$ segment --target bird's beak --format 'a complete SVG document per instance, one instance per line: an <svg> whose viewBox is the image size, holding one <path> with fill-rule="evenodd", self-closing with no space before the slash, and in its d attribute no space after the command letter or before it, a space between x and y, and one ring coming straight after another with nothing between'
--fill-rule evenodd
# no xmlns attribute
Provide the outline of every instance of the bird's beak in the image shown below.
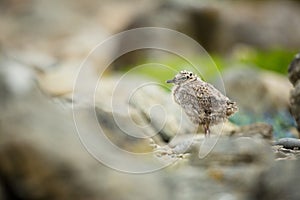
<svg viewBox="0 0 300 200"><path fill-rule="evenodd" d="M166 83L174 83L175 81L175 79L171 79L173 80L167 80Z"/></svg>

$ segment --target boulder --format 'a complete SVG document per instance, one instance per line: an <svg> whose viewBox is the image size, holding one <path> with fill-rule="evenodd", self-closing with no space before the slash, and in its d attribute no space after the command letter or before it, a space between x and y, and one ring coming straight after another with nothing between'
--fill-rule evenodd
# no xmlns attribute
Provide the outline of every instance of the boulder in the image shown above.
<svg viewBox="0 0 300 200"><path fill-rule="evenodd" d="M283 161L274 163L274 165L268 170L264 172L259 176L257 177L256 184L254 184L252 190L249 194L248 199L260 199L271 200L288 199L295 200L300 198L300 195L298 187L298 182L300 181L300 177L298 171L300 164L299 160L291 162Z"/></svg>
<svg viewBox="0 0 300 200"><path fill-rule="evenodd" d="M293 115L295 119L298 126L298 133L300 130L300 87L300 63L300 54L297 54L294 59L291 63L288 70L288 75L291 82L294 86L295 87L291 90L290 95L291 112Z"/></svg>
<svg viewBox="0 0 300 200"><path fill-rule="evenodd" d="M288 0L284 1L226 1L221 4L211 1L191 1L185 2L168 0L170 1L161 1L143 12L138 13L121 31L143 27L162 27L178 31L185 34L198 42L203 48L209 52L216 52L227 53L233 50L235 46L242 44L261 49L271 49L275 47L280 47L290 49L299 48L300 42L298 35L300 34L300 23L298 19L300 18L300 7L298 2ZM141 51L136 51L125 54L115 61L113 65L114 69L120 69L126 67L134 66L146 60L154 61L158 54L166 59L166 55L164 52L157 50L142 49ZM157 36L150 34L143 37L143 40L156 44L169 42L173 48L182 48L187 52L192 50L182 41L176 40L168 41L167 37L161 41L162 36ZM133 36L120 41L116 52L122 51L123 48L136 41L137 38ZM274 13L278 14L274 18Z"/></svg>
<svg viewBox="0 0 300 200"><path fill-rule="evenodd" d="M276 113L282 111L288 110L290 104L289 101L289 92L292 86L286 78L282 75L270 71L262 70L253 67L240 66L236 67L233 67L226 70L222 73L222 75L227 95L237 102L239 107L240 111L246 112L262 116L262 115L267 113L269 114ZM223 83L216 83L217 86Z"/></svg>

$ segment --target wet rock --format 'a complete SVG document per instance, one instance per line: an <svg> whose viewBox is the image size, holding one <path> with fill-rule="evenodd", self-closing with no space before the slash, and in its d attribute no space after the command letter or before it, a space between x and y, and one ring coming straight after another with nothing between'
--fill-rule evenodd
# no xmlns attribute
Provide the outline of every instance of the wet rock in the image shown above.
<svg viewBox="0 0 300 200"><path fill-rule="evenodd" d="M300 140L295 138L282 138L280 139L273 144L275 145L279 145L285 147L283 148L292 149L300 149Z"/></svg>

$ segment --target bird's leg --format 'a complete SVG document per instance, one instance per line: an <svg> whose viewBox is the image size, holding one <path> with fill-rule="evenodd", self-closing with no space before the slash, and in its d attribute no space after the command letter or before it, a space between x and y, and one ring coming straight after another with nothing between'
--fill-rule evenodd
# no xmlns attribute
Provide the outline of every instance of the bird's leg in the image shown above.
<svg viewBox="0 0 300 200"><path fill-rule="evenodd" d="M210 135L210 133L209 124L204 124L203 127L205 133L205 137L209 137Z"/></svg>

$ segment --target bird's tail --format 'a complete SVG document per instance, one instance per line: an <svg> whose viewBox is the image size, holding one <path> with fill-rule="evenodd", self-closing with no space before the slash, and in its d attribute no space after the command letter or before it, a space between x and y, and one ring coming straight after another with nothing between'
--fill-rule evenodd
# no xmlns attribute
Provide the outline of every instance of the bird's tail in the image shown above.
<svg viewBox="0 0 300 200"><path fill-rule="evenodd" d="M233 114L238 111L238 106L237 108L236 102L228 101L227 104L226 115L229 116Z"/></svg>

